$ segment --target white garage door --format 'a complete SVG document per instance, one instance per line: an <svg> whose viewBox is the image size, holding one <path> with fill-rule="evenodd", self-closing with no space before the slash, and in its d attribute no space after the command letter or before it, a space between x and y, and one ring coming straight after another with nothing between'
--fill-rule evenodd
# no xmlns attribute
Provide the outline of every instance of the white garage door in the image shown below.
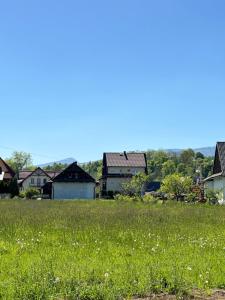
<svg viewBox="0 0 225 300"><path fill-rule="evenodd" d="M61 183L55 182L57 183L53 183L53 198L56 199L92 199L94 198L95 184L93 183Z"/></svg>

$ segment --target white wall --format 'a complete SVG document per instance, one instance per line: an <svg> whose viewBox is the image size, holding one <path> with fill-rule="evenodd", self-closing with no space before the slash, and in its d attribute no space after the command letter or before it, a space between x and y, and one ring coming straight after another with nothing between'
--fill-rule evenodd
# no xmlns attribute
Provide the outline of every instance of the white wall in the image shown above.
<svg viewBox="0 0 225 300"><path fill-rule="evenodd" d="M106 185L107 191L120 192L122 191L122 184L123 184L131 180L131 178L107 178L107 187Z"/></svg>
<svg viewBox="0 0 225 300"><path fill-rule="evenodd" d="M52 190L52 195L53 199L94 199L95 197L95 183L81 183L75 182L69 183L59 182L55 182L52 184L53 192Z"/></svg>
<svg viewBox="0 0 225 300"><path fill-rule="evenodd" d="M225 199L225 177L220 176L215 178L214 177L213 181L207 181L205 184L205 189L211 189L215 191L219 191L218 192L222 191L223 195L223 199Z"/></svg>
<svg viewBox="0 0 225 300"><path fill-rule="evenodd" d="M26 190L28 188L32 187L39 188L43 186L44 184L44 180L45 178L47 182L49 179L49 177L44 175L39 176L35 175L31 176L30 176L23 181L22 186L22 190ZM37 179L39 178L41 183L39 187L37 184ZM34 184L31 183L32 178L34 180Z"/></svg>
<svg viewBox="0 0 225 300"><path fill-rule="evenodd" d="M134 175L138 173L143 173L145 172L145 168L141 167L108 167L108 174L130 174Z"/></svg>

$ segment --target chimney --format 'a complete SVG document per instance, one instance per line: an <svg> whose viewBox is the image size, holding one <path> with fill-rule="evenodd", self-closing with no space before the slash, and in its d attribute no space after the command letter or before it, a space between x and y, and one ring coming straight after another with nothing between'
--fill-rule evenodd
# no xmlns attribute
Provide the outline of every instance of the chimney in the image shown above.
<svg viewBox="0 0 225 300"><path fill-rule="evenodd" d="M126 159L127 161L128 159L127 154L125 150L124 153L124 155Z"/></svg>

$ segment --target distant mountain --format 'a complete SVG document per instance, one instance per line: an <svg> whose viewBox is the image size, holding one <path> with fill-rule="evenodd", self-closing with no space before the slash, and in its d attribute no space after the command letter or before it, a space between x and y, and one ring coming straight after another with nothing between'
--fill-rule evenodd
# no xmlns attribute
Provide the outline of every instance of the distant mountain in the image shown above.
<svg viewBox="0 0 225 300"><path fill-rule="evenodd" d="M215 154L215 147L204 147L200 148L193 149L197 154L197 152L201 152L204 155L208 157L210 156L214 156ZM68 165L76 161L76 159L72 158L67 158L58 161L41 164L37 165L40 167L45 167L50 165L51 166L55 163L68 164ZM174 153L179 154L185 149L167 149L163 151L165 151L170 153ZM82 165L81 163L80 165Z"/></svg>
<svg viewBox="0 0 225 300"><path fill-rule="evenodd" d="M76 162L76 159L72 158L67 158L57 161L47 163L43 164L39 164L38 166L41 167L51 166L55 163L59 164L59 163L63 164L67 164L68 165L74 162Z"/></svg>
<svg viewBox="0 0 225 300"><path fill-rule="evenodd" d="M201 152L204 156L210 157L208 156L214 156L215 154L215 147L204 147L200 148L193 149L197 154L197 152ZM166 151L173 153L175 153L179 154L185 149L167 149Z"/></svg>

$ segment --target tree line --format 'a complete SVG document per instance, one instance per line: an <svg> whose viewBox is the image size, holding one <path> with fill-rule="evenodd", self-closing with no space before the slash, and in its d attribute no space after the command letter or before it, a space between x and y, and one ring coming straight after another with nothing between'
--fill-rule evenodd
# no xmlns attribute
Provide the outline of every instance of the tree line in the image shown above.
<svg viewBox="0 0 225 300"><path fill-rule="evenodd" d="M148 173L151 181L161 181L167 176L176 173L178 173L184 176L189 176L194 180L197 178L205 178L212 174L213 161L213 157L207 157L199 152L195 153L192 149L187 149L178 154L164 151L161 150L155 151L150 150L146 152ZM9 165L16 173L18 176L20 171L24 169L29 170L35 170L33 163L31 154L25 152L21 152L15 151L10 158L6 159L6 161ZM101 179L102 171L102 160L98 160L96 161L80 164L81 167L93 177L97 180ZM55 163L54 164L43 167L44 170L49 171L61 171L67 167L67 164Z"/></svg>

